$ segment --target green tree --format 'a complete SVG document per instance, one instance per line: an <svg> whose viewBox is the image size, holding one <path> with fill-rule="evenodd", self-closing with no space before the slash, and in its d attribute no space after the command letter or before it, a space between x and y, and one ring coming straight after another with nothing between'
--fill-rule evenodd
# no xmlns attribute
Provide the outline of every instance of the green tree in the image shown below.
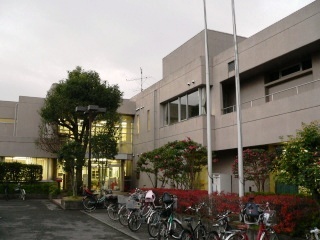
<svg viewBox="0 0 320 240"><path fill-rule="evenodd" d="M275 159L276 153L262 149L247 149L243 151L243 167L244 181L248 180L253 181L257 188L258 192L265 191L265 183L273 169L273 163ZM238 155L234 161L232 166L232 170L234 175L238 176Z"/></svg>
<svg viewBox="0 0 320 240"><path fill-rule="evenodd" d="M119 136L121 129L119 129L119 124L120 120L118 115L114 115L115 119L112 121L105 121L101 123L102 125L99 130L99 134L94 135L91 139L92 153L96 160L98 164L99 172L99 182L103 187L105 183L105 170L108 165L108 159L114 159L116 154L118 153L117 144L120 136ZM99 189L102 191L102 188Z"/></svg>
<svg viewBox="0 0 320 240"><path fill-rule="evenodd" d="M175 185L176 188L193 189L197 188L196 181L197 177L207 163L207 149L189 138L185 140L170 142L163 146L150 152L142 154L137 163L138 171L146 172L155 187L158 180L164 185L169 183ZM152 176L154 176L155 181L152 181Z"/></svg>
<svg viewBox="0 0 320 240"><path fill-rule="evenodd" d="M296 131L296 136L288 136L287 140L283 142L283 147L281 153L278 158L277 165L277 179L282 182L304 187L310 190L310 191L317 202L320 203L320 132L320 126L319 122L315 121L308 124L302 123L302 129ZM282 136L281 140L285 140Z"/></svg>
<svg viewBox="0 0 320 240"><path fill-rule="evenodd" d="M71 139L82 146L82 156L77 157L76 168L76 173L77 185L81 187L82 181L82 168L85 163L85 153L88 146L90 123L89 115L91 115L92 126L95 126L95 122L105 120L113 121L114 117L117 113L117 110L122 101L122 92L120 92L118 85L109 85L106 81L102 81L98 73L94 71L84 71L81 67L77 67L72 71L68 72L68 78L61 81L49 90L45 99L44 104L40 111L40 114L42 122L40 126L39 137L38 143L41 148L49 151L50 149L45 147L47 141L50 144L54 143L54 147L51 146L51 152L57 154L66 141ZM75 111L77 106L87 106L89 105L97 105L102 108L106 108L106 113L102 114L95 113L89 114L80 113ZM56 139L58 133L59 141ZM42 130L50 128L48 130Z"/></svg>
<svg viewBox="0 0 320 240"><path fill-rule="evenodd" d="M77 167L78 163L78 159L82 159L84 154L85 154L84 150L80 144L81 143L79 143L75 141L71 140L62 145L62 146L59 150L58 156L59 156L58 160L63 167L63 170L66 172L68 180L66 183L71 184L73 195L74 196L76 196L77 190L77 183L75 180L75 170Z"/></svg>

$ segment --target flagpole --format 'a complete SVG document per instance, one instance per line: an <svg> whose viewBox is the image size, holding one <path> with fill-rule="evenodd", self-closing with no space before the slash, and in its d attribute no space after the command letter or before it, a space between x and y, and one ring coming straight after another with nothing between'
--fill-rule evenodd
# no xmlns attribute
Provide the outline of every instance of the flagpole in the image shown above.
<svg viewBox="0 0 320 240"><path fill-rule="evenodd" d="M239 190L239 197L243 197L244 195L244 184L243 163L243 156L242 143L242 139L241 110L240 88L239 67L238 52L237 43L236 22L235 15L235 11L234 0L231 0L232 4L232 9L233 29L234 41L235 63L235 74L236 96L236 106L237 118L237 122L238 154L238 168Z"/></svg>
<svg viewBox="0 0 320 240"><path fill-rule="evenodd" d="M204 8L204 14L205 32L204 30L205 36L205 56L206 76L206 104L207 124L207 155L208 175L208 194L210 195L212 192L212 156L211 135L211 107L210 88L209 67L208 44L207 27L206 6L206 2L207 1L203 0Z"/></svg>

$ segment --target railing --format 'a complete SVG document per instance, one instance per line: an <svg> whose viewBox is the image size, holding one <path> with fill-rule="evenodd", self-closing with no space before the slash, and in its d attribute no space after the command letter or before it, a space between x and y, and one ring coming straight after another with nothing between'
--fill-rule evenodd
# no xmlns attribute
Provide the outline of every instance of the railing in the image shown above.
<svg viewBox="0 0 320 240"><path fill-rule="evenodd" d="M303 87L304 87L313 83L320 82L320 79L316 79L318 80L315 80L305 83L292 87L279 91L266 95L262 97L257 98L244 102L241 104L242 108L251 108L251 107L259 105L258 102L260 102L260 104L273 101L277 99L279 99L282 97L276 98L276 96L285 93L292 92L294 92L290 94L290 96L297 95L304 91L298 90L300 89ZM222 114L226 114L228 113L235 112L236 110L236 105L233 105L222 109Z"/></svg>

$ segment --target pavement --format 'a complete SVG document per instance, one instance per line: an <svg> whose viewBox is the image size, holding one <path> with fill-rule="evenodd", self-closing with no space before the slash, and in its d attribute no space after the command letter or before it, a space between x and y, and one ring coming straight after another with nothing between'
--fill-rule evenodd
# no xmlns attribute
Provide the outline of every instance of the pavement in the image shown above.
<svg viewBox="0 0 320 240"><path fill-rule="evenodd" d="M121 225L119 221L114 221L112 220L108 217L105 209L95 209L97 210L91 212L87 212L83 210L79 210L83 213L111 227L116 230L121 232L126 235L131 239L142 240L150 240L154 239L150 237L148 233L147 226L146 224L142 224L141 228L137 231L133 232L126 226ZM61 199L52 199L52 202L56 204L62 208L61 203ZM78 211L76 210L64 210L67 211Z"/></svg>

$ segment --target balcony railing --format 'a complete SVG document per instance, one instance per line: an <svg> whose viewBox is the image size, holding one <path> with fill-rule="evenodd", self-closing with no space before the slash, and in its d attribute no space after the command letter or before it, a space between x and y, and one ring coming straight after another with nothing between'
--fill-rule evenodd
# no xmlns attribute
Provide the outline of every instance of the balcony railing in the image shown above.
<svg viewBox="0 0 320 240"><path fill-rule="evenodd" d="M320 82L320 79L319 79L298 85L279 91L257 98L244 102L241 105L242 109L249 108L256 106L279 99L290 96L297 95L308 90L309 90L310 86L312 89L313 87L311 84L315 83ZM236 105L233 105L222 109L222 114L226 114L237 111L236 110Z"/></svg>

